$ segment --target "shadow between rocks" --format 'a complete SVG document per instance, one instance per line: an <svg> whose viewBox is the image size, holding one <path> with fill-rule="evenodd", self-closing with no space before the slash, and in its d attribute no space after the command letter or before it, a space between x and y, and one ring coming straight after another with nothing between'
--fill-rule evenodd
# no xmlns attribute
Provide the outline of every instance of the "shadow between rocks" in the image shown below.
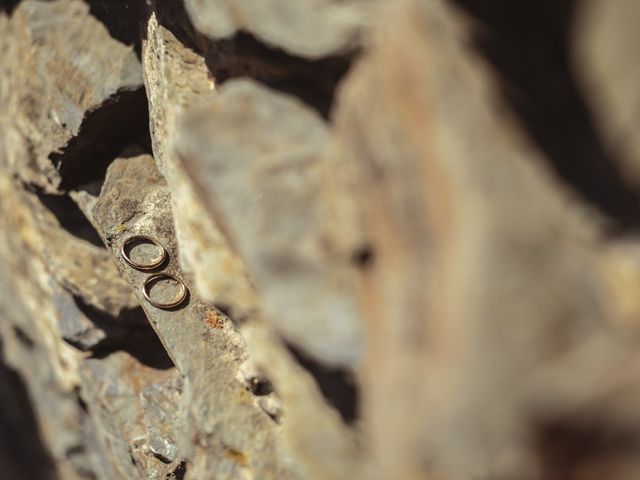
<svg viewBox="0 0 640 480"><path fill-rule="evenodd" d="M24 382L16 372L2 362L2 346L0 342L0 468L1 478L8 479L31 480L52 480L56 479L54 464L42 441L30 398Z"/></svg>
<svg viewBox="0 0 640 480"><path fill-rule="evenodd" d="M301 366L305 368L314 378L327 402L337 410L346 424L352 424L358 419L358 414L359 392L353 374L345 369L328 367L316 362L299 349L288 343L286 343L287 348Z"/></svg>
<svg viewBox="0 0 640 480"><path fill-rule="evenodd" d="M572 65L572 35L573 25L580 3L575 0L560 1L542 0L535 2L515 2L511 0L450 0L469 14L478 24L475 34L475 46L494 67L500 79L504 98L558 176L583 197L613 220L616 230L637 229L640 225L640 197L625 178L620 168L620 162L607 148L596 126Z"/></svg>

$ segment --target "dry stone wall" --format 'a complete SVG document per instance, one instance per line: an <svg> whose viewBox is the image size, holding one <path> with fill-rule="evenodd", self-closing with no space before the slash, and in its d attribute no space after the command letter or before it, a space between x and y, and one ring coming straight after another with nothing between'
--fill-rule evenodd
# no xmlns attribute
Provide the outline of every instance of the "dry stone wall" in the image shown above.
<svg viewBox="0 0 640 480"><path fill-rule="evenodd" d="M640 362L637 333L640 326L639 153L637 140L640 69L633 59L640 7L632 1L518 2L470 0L271 0L267 1L193 0L25 0L0 2L0 470L4 479L288 480L409 479L630 480L640 477ZM121 253L131 235L149 235L166 249L167 258L152 272L132 268ZM151 304L142 290L150 275L162 271L183 280L187 295L179 305L166 309ZM165 279L151 286L150 294L160 302L174 298L180 285ZM152 264L159 250L142 241L128 252L138 262Z"/></svg>

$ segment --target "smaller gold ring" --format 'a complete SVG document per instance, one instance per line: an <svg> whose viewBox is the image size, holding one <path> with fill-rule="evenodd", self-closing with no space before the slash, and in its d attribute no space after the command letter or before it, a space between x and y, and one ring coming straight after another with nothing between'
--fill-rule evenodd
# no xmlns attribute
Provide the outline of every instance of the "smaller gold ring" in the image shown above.
<svg viewBox="0 0 640 480"><path fill-rule="evenodd" d="M150 276L146 279L143 285L142 290L143 297L152 305L157 308L164 309L170 309L183 303L187 296L187 288L183 281L177 276L167 273L159 273ZM156 301L151 298L149 290L150 283L158 279L163 279L165 278L173 280L180 284L180 292L177 299L175 301L167 303L161 303Z"/></svg>
<svg viewBox="0 0 640 480"><path fill-rule="evenodd" d="M123 243L120 252L127 264L136 269L143 271L150 271L162 265L167 257L167 252L163 245L158 241L149 236L141 234L133 235L127 238ZM161 255L159 259L151 264L143 265L145 264L140 264L132 260L127 252L127 247L136 240L145 240L151 243L160 249Z"/></svg>

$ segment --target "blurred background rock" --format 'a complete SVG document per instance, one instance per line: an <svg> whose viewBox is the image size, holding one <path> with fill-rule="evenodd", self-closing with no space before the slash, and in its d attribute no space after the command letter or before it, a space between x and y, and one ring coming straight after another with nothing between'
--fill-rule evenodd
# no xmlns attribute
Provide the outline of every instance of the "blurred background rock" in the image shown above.
<svg viewBox="0 0 640 480"><path fill-rule="evenodd" d="M640 4L631 0L582 0L523 2L508 0L125 0L0 1L0 470L6 479L172 479L575 480L640 478L640 141L636 135L640 122ZM146 234L162 242L170 257L160 269L183 278L190 292L184 304L168 311L145 302L140 290L148 274L131 268L118 253L126 237ZM140 244L130 252L142 262L158 253ZM154 293L171 297L168 283Z"/></svg>

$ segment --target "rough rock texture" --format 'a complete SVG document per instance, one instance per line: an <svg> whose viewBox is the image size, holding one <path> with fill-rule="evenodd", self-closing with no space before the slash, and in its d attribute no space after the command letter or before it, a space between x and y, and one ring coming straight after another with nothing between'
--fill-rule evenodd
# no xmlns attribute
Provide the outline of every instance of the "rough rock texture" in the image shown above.
<svg viewBox="0 0 640 480"><path fill-rule="evenodd" d="M57 480L359 479L634 480L640 477L639 342L640 316L640 172L638 156L638 66L634 59L640 8L633 1L517 2L510 0L336 0L203 1L13 0L0 2L0 469L3 478ZM141 287L151 273L169 272L182 278L189 292L183 304L168 310L157 309L143 297ZM133 234L151 235L165 247L169 258L153 272L134 270L121 256L122 243ZM168 300L179 292L175 281L160 280L151 285L151 298ZM158 249L139 241L128 252L140 262L156 257Z"/></svg>
<svg viewBox="0 0 640 480"><path fill-rule="evenodd" d="M257 400L236 377L240 365L248 360L242 337L236 332L228 318L213 307L200 300L192 290L184 304L170 310L160 310L143 301L146 315L176 366L184 377L183 398L180 409L180 422L176 427L179 453L188 457L193 464L190 476L201 479L215 466L216 477L232 479L239 478L294 478L280 453L279 426L260 406ZM169 254L169 261L162 270L179 275L189 288L193 283L180 272L170 207L170 194L151 156L140 156L127 159L116 159L110 167L100 197L93 209L93 217L107 246L111 248L122 273L142 300L141 289L146 273L134 270L120 256L120 247L127 236L134 234L147 234L160 241ZM166 287L159 295L176 295Z"/></svg>
<svg viewBox="0 0 640 480"><path fill-rule="evenodd" d="M100 174L110 156L138 137L146 121L145 97L142 88L142 69L133 49L112 39L103 25L90 15L88 6L80 1L57 1L53 2L25 1L16 8L6 29L7 44L2 63L5 82L0 100L3 110L16 114L8 124L7 162L12 165L23 180L51 192L61 185L67 187L80 184Z"/></svg>
<svg viewBox="0 0 640 480"><path fill-rule="evenodd" d="M274 385L279 395L287 404L286 420L282 421L283 411L281 401L270 395L260 394L259 405L274 419L282 422L285 440L292 457L299 456L299 471L324 472L323 476L347 478L357 451L354 437L332 406L327 404L311 376L302 368L272 332L262 313L255 289L246 274L246 268L224 234L224 224L209 215L193 183L184 170L180 158L181 154L174 149L177 138L178 123L188 108L213 98L213 81L206 66L207 58L223 58L231 70L243 68L242 60L221 53L217 46L207 42L192 31L188 31L187 46L178 40L183 12L172 10L169 15L162 2L156 2L148 23L147 38L143 45L143 58L152 119L151 130L155 159L172 192L171 202L176 228L180 262L186 272L192 273L196 291L243 326L242 331L254 359L240 367L239 380L250 388L260 372L268 375L267 385ZM336 401L353 417L352 385L346 385ZM273 317L277 323L281 316L291 320L292 314L278 308ZM353 358L358 352L348 351L349 344L342 347L342 358ZM193 42L202 46L202 55L188 47ZM316 456L317 449L324 449L323 461L319 462ZM262 72L272 81L274 74ZM329 385L336 382L330 378Z"/></svg>
<svg viewBox="0 0 640 480"><path fill-rule="evenodd" d="M85 362L82 373L83 389L82 394L94 412L96 428L96 437L95 446L103 453L101 457L112 461L102 463L103 473L107 473L114 478L133 478L164 479L171 472L175 471L180 464L177 457L170 458L158 455L153 447L164 439L153 425L146 422L146 417L148 407L143 393L159 385L165 384L178 375L174 368L160 368L143 364L127 352L117 352L103 359L90 359ZM120 461L129 457L131 461Z"/></svg>
<svg viewBox="0 0 640 480"><path fill-rule="evenodd" d="M27 201L23 194L5 172L0 177L0 191L3 200L0 204L2 261L0 265L0 279L3 299L0 309L3 361L27 382L26 389L31 399L38 425L34 430L42 436L41 444L51 459L52 469L59 477L72 479L83 478L82 472L91 470L89 454L85 449L84 424L86 416L78 402L76 388L78 381L76 365L78 357L71 347L64 343L57 328L58 313L54 296L57 288L45 266L43 247L44 243L38 233L33 218L26 205ZM20 461L12 460L19 464L30 461L24 458Z"/></svg>
<svg viewBox="0 0 640 480"><path fill-rule="evenodd" d="M42 237L49 239L45 243L45 254L49 269L53 277L70 293L98 310L116 317L126 310L135 308L138 304L134 296L119 274L111 258L92 228L80 211L69 198L59 196L33 195L30 197L32 210Z"/></svg>
<svg viewBox="0 0 640 480"><path fill-rule="evenodd" d="M175 462L178 458L178 451L176 443L176 434L175 427L179 421L179 409L182 390L181 382L176 379L171 379L161 383L151 384L144 388L140 395L144 410L145 426L149 439L149 448L158 458L166 462Z"/></svg>
<svg viewBox="0 0 640 480"><path fill-rule="evenodd" d="M198 102L213 95L214 82L207 68L203 57L179 41L172 31L187 17L180 18L178 12L171 16L161 8L162 2L157 2L147 24L147 38L143 46L143 62L146 67L145 81L149 94L149 106L152 113L151 132L154 154L158 167L175 193L172 198L181 265L194 276L197 289L204 298L220 306L235 318L244 318L255 309L255 301L241 262L230 248L217 225L210 220L193 186L179 165L174 149L177 123L186 109Z"/></svg>

